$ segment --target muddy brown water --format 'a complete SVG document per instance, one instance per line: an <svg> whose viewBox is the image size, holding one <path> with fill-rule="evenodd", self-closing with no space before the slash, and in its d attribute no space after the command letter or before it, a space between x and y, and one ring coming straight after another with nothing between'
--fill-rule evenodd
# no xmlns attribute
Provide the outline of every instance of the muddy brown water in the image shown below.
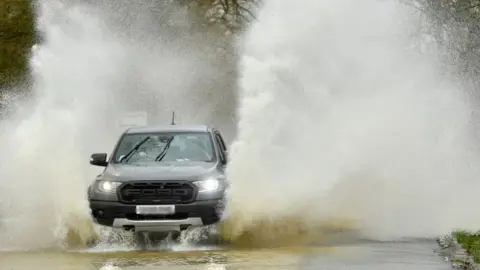
<svg viewBox="0 0 480 270"><path fill-rule="evenodd" d="M396 270L420 269L424 270L435 269L451 269L449 265L439 253L439 248L435 241L425 240L415 240L403 242L375 242L367 241L334 245L313 245L298 247L259 249L234 249L226 247L179 246L172 246L166 249L143 251L114 249L116 248L78 250L61 252L21 252L13 251L0 253L0 270L31 270L35 269L50 270L127 270L180 269L224 270L257 269L261 270L274 269L303 269L307 270L332 269L367 269L372 270L381 269Z"/></svg>

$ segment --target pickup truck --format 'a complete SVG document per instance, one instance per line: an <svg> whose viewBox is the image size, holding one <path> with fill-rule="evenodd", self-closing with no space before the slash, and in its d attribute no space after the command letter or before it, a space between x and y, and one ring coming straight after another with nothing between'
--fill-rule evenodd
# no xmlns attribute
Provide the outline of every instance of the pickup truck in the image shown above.
<svg viewBox="0 0 480 270"><path fill-rule="evenodd" d="M105 226L136 232L179 232L189 228L214 224L220 220L227 183L224 173L227 162L227 149L221 133L214 128L203 125L169 125L165 126L148 126L127 128L120 137L108 159L106 153L93 153L90 158L90 165L106 167L102 173L97 176L89 187L87 193L91 214L95 223Z"/></svg>

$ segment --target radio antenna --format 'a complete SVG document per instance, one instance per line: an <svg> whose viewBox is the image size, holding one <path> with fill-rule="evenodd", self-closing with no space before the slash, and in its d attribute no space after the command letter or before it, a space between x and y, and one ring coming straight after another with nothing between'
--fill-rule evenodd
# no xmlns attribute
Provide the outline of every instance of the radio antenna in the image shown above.
<svg viewBox="0 0 480 270"><path fill-rule="evenodd" d="M171 125L175 125L175 111L173 111L172 114Z"/></svg>

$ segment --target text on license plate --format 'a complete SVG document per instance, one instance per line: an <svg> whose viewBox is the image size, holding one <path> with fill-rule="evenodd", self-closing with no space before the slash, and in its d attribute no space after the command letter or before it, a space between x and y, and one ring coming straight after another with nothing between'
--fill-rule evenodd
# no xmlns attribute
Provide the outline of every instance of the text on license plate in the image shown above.
<svg viewBox="0 0 480 270"><path fill-rule="evenodd" d="M141 215L162 215L171 214L175 213L175 205L137 205L136 208L136 214Z"/></svg>

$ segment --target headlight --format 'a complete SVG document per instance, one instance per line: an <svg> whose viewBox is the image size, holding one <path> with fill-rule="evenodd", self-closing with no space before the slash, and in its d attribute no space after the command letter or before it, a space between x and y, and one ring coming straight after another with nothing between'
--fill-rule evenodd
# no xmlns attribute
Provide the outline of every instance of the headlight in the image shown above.
<svg viewBox="0 0 480 270"><path fill-rule="evenodd" d="M104 181L99 181L97 185L98 189L102 192L109 193L115 193L117 188L122 184L120 182Z"/></svg>
<svg viewBox="0 0 480 270"><path fill-rule="evenodd" d="M200 181L192 182L198 187L199 191L200 192L212 192L218 190L220 186L220 184L219 180L212 178L210 179L208 179Z"/></svg>

